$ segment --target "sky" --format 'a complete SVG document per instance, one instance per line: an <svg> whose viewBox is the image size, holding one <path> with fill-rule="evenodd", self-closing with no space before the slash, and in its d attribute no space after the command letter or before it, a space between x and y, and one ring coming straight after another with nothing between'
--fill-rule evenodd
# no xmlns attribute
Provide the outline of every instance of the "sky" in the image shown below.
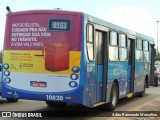
<svg viewBox="0 0 160 120"><path fill-rule="evenodd" d="M62 10L79 11L86 13L112 23L129 29L151 37L155 39L155 43L157 46L157 22L155 21L160 21L160 17L159 10L160 0L78 0L80 1L72 0L40 0L42 1L34 0L0 0L0 50L4 49L3 48L4 34L5 29L6 13L7 13L6 6L10 7L12 12L15 12L27 10L40 10L45 9L51 10L57 8L61 8ZM158 31L158 42L160 39L160 22L158 25L159 30ZM158 45L160 51L160 41Z"/></svg>

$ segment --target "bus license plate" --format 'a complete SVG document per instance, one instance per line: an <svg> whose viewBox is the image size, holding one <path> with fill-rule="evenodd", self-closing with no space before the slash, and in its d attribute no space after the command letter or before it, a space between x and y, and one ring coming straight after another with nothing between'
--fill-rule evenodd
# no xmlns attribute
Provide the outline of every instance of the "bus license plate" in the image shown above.
<svg viewBox="0 0 160 120"><path fill-rule="evenodd" d="M45 82L32 81L30 81L30 86L35 87L43 87L43 88L47 86L47 83Z"/></svg>

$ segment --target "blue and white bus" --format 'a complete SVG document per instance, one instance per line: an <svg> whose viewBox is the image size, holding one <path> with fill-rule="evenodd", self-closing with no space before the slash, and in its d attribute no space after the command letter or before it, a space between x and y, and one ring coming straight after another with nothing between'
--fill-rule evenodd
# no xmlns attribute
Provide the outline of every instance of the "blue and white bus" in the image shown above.
<svg viewBox="0 0 160 120"><path fill-rule="evenodd" d="M11 12L7 13L5 37L4 43L3 64L2 96L6 98L13 98L45 101L48 106L66 106L68 103L79 104L92 108L100 105L104 105L111 110L114 110L117 104L118 99L126 97L128 98L136 94L143 96L145 92L145 88L149 86L149 82L153 77L153 57L154 41L152 38L133 31L116 25L97 18L86 14L82 12L78 12L58 10L33 10L29 11Z"/></svg>

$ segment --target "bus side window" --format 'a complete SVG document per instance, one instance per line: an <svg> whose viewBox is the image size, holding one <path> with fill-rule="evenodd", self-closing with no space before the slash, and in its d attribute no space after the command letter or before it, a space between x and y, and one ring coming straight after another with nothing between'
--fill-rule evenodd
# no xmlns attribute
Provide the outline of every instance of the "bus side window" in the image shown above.
<svg viewBox="0 0 160 120"><path fill-rule="evenodd" d="M142 50L142 40L141 39L137 39L136 44L137 42L136 47L137 49Z"/></svg>
<svg viewBox="0 0 160 120"><path fill-rule="evenodd" d="M126 36L125 34L119 34L119 57L120 61L127 61L128 60L127 49L127 42L126 39L127 41Z"/></svg>
<svg viewBox="0 0 160 120"><path fill-rule="evenodd" d="M149 52L149 43L147 41L143 41L143 45L144 57L144 61L148 61L146 62L150 61Z"/></svg>
<svg viewBox="0 0 160 120"><path fill-rule="evenodd" d="M94 59L94 29L93 25L89 24L87 26L87 49L88 57L89 61L93 61Z"/></svg>
<svg viewBox="0 0 160 120"><path fill-rule="evenodd" d="M97 51L96 56L97 64L103 64L103 62L104 58L103 60L104 54L104 33L100 31L96 30L95 35L96 33L96 40L95 38L96 42L96 46L95 50Z"/></svg>
<svg viewBox="0 0 160 120"><path fill-rule="evenodd" d="M110 34L110 38L109 45L110 43L109 48L109 60L112 61L118 61L118 52L117 39L118 35L117 37L117 32L113 31L111 31Z"/></svg>
<svg viewBox="0 0 160 120"><path fill-rule="evenodd" d="M141 39L137 39L136 44L136 61L143 61L143 57L142 44L142 40Z"/></svg>

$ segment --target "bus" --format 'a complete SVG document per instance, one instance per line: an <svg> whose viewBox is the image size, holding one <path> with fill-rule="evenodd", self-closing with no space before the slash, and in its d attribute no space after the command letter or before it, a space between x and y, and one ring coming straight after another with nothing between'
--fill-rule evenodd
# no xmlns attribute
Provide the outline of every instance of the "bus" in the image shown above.
<svg viewBox="0 0 160 120"><path fill-rule="evenodd" d="M2 97L7 98L14 98L44 101L48 106L55 107L64 107L68 104L80 104L92 108L103 104L108 110L114 110L117 104L118 100L125 97L129 98L135 95L144 96L146 87L149 87L149 82L153 77L153 57L154 41L152 38L133 31L105 21L84 13L83 12L59 10L32 10L13 12L9 10L7 14L6 23L4 43L3 60L3 70L2 93Z"/></svg>

